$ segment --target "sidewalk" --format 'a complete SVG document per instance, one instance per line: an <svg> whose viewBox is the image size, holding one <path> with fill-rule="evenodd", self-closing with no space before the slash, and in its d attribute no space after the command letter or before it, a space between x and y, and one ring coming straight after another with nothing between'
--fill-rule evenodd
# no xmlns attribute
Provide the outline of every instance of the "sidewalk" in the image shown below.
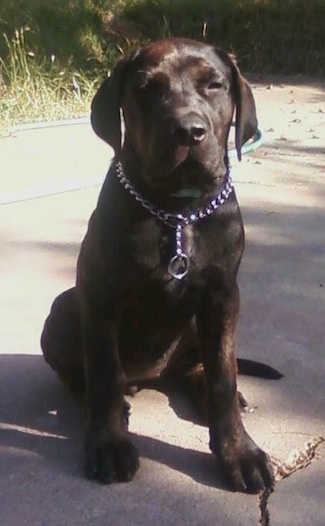
<svg viewBox="0 0 325 526"><path fill-rule="evenodd" d="M38 199L31 199L0 206L1 242L1 294L0 299L2 343L0 353L0 524L4 526L137 526L156 525L259 526L258 497L224 491L208 448L207 429L195 423L187 407L179 401L177 406L159 392L142 391L133 399L130 428L141 457L140 470L132 483L104 487L83 479L81 467L83 434L82 416L41 356L39 341L42 325L54 296L74 283L76 257L91 213L97 200L99 186L88 186L101 181L108 166L110 151L91 131L88 125L21 132L0 141L1 175L0 199L40 192L59 183L62 191L74 185L80 189ZM246 250L240 273L242 298L238 342L239 356L263 361L280 370L286 376L278 382L240 377L239 387L255 411L245 417L245 425L258 444L283 461L293 448L300 448L309 438L325 434L325 362L324 358L325 268L325 83L300 83L291 78L253 85L264 144L258 151L244 157L241 166L234 162L233 173L246 228ZM278 483L269 503L271 526L325 526L325 446L317 448L317 457L309 467Z"/></svg>

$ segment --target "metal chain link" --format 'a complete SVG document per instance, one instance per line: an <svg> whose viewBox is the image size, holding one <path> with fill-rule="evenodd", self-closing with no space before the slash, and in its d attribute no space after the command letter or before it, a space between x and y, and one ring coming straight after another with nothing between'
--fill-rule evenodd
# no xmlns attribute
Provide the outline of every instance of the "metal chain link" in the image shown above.
<svg viewBox="0 0 325 526"><path fill-rule="evenodd" d="M229 171L227 172L226 179L223 190L215 198L211 199L206 207L188 215L180 214L174 214L166 212L156 206L149 201L145 199L137 192L128 179L125 174L120 160L116 164L116 174L119 180L123 185L135 199L155 217L170 227L176 229L176 254L171 259L168 267L168 271L174 278L180 280L189 273L190 263L188 256L183 251L183 245L182 241L183 235L183 228L187 225L192 224L213 214L229 197L233 191L234 187Z"/></svg>

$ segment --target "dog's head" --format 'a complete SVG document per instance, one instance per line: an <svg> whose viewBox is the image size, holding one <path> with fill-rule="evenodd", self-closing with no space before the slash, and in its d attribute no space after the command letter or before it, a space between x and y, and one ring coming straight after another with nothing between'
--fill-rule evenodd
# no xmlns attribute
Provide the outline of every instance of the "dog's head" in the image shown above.
<svg viewBox="0 0 325 526"><path fill-rule="evenodd" d="M114 148L116 157L120 157L125 149L130 149L140 163L142 175L148 184L158 187L170 186L174 188L206 182L220 181L226 172L228 135L235 110L235 143L239 160L241 156L241 147L255 132L257 128L255 105L251 90L234 61L229 55L209 45L193 41L176 38L163 40L146 45L130 57L119 62L108 79L103 82L93 100L91 120L95 132ZM124 121L124 139L122 145L121 114Z"/></svg>

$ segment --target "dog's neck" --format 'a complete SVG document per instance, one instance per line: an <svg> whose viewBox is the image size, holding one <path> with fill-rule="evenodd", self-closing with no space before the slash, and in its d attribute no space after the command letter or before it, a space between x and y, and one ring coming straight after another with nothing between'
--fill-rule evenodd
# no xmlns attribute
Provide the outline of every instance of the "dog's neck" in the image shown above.
<svg viewBox="0 0 325 526"><path fill-rule="evenodd" d="M190 261L188 256L183 250L183 232L184 228L199 221L207 218L215 213L221 205L225 203L233 192L233 184L228 171L223 188L217 196L209 200L204 208L200 208L186 213L172 213L160 208L154 203L149 201L142 196L132 184L124 172L121 161L116 161L115 166L116 176L127 192L145 209L154 217L175 231L176 248L174 257L173 255L168 266L168 271L172 277L178 280L182 279L188 274L190 266Z"/></svg>
<svg viewBox="0 0 325 526"><path fill-rule="evenodd" d="M151 202L158 207L172 213L181 212L185 213L189 210L204 208L209 200L212 199L222 191L228 178L229 172L229 163L227 151L225 151L223 162L213 178L202 177L198 184L194 184L187 180L185 172L184 184L171 186L157 186L148 182L143 175L143 171L142 164L133 147L126 138L122 152L116 156L115 161L121 161L124 173L131 184L143 198Z"/></svg>

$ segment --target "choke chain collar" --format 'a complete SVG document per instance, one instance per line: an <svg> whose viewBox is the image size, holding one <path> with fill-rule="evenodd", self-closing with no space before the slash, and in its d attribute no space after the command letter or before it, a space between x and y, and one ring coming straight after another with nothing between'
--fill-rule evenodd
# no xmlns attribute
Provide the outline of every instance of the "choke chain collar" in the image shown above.
<svg viewBox="0 0 325 526"><path fill-rule="evenodd" d="M134 198L155 217L168 226L175 229L176 233L176 253L170 260L168 267L169 274L175 279L180 280L188 274L190 267L190 261L188 256L183 249L183 230L186 225L192 224L213 214L229 197L233 191L234 187L229 170L227 173L223 190L215 197L210 200L206 207L185 215L181 213L175 214L166 212L142 197L135 189L126 176L120 161L116 162L116 174L119 180Z"/></svg>

